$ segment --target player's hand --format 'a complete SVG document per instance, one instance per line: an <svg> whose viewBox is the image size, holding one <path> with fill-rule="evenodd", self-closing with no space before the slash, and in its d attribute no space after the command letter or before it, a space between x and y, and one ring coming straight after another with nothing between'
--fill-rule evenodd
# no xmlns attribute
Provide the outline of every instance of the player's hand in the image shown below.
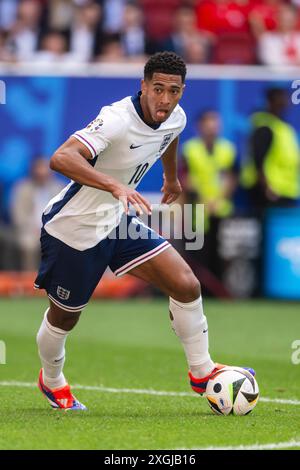
<svg viewBox="0 0 300 470"><path fill-rule="evenodd" d="M182 192L182 188L180 183L178 179L172 182L166 180L165 175L164 178L164 183L160 191L164 193L164 194L162 198L161 203L171 204L173 202L179 197Z"/></svg>
<svg viewBox="0 0 300 470"><path fill-rule="evenodd" d="M119 183L110 193L123 204L126 215L129 211L129 202L133 206L136 211L138 215L142 215L144 213L151 215L152 209L150 202L139 193L135 190Z"/></svg>

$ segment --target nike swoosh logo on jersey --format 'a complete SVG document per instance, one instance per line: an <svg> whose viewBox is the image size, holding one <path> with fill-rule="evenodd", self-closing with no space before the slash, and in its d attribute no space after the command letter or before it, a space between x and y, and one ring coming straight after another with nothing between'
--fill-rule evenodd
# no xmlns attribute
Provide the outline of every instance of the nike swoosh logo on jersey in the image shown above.
<svg viewBox="0 0 300 470"><path fill-rule="evenodd" d="M131 144L130 147L130 149L133 149L141 147L143 145L137 145Z"/></svg>

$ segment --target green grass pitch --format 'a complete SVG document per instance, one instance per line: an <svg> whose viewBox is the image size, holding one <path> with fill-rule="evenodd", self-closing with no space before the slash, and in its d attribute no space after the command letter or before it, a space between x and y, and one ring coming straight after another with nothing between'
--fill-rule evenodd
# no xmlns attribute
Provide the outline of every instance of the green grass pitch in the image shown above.
<svg viewBox="0 0 300 470"><path fill-rule="evenodd" d="M0 339L6 343L6 364L0 365L0 449L182 449L249 446L300 448L300 365L292 364L292 342L300 338L300 305L293 303L258 301L240 302L204 301L205 309L209 324L211 354L215 360L232 365L248 365L255 368L262 398L252 413L243 417L213 415L204 399L193 393L188 384L185 358L180 343L170 328L167 300L94 301L86 308L79 323L68 339L65 373L70 383L83 386L73 389L75 394L88 408L87 412L67 412L52 410L35 385L40 365L36 350L35 336L47 304L46 299L1 299L0 304ZM151 391L177 392L173 394L150 394Z"/></svg>

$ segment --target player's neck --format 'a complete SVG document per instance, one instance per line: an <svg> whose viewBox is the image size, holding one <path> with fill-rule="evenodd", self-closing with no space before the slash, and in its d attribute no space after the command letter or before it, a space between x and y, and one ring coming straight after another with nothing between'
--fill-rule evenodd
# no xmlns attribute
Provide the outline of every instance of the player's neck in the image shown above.
<svg viewBox="0 0 300 470"><path fill-rule="evenodd" d="M140 103L143 115L144 122L150 126L157 125L157 123L153 121L152 117L146 103L145 98L142 94L140 97Z"/></svg>
<svg viewBox="0 0 300 470"><path fill-rule="evenodd" d="M142 121L148 126L155 130L159 128L160 127L160 123L155 123L151 117L147 104L143 97L141 101L142 96L140 91L136 95L131 98L132 102L137 113ZM142 103L143 100L143 105Z"/></svg>

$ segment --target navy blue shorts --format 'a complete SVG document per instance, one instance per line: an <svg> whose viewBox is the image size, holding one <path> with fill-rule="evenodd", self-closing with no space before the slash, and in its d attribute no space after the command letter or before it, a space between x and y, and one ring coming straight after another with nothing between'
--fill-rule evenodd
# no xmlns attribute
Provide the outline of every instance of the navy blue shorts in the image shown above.
<svg viewBox="0 0 300 470"><path fill-rule="evenodd" d="M106 238L93 247L83 251L76 250L49 234L42 227L41 238L41 262L38 274L34 284L35 288L45 289L52 302L66 311L75 312L81 311L87 304L108 265L116 276L120 276L162 252L170 246L168 242L144 224L136 216L124 216L121 223L115 231L116 239ZM123 223L130 230L130 224L135 224L135 232L139 232L139 238L124 238L120 233L120 227Z"/></svg>

